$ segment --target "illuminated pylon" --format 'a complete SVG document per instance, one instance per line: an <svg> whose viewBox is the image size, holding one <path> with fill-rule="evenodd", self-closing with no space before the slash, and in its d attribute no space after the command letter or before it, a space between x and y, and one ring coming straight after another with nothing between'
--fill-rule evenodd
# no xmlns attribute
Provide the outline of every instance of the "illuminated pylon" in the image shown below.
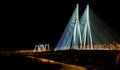
<svg viewBox="0 0 120 70"><path fill-rule="evenodd" d="M103 21L89 8L89 5L86 6L86 8L81 17L79 21L79 9L78 4L77 4L75 9L69 21L67 26L66 27L66 28L57 45L54 50L56 51L57 50L69 50L73 49L78 50L84 49L87 50L91 49L89 50L98 49L96 50L103 49L101 50L107 49L111 47L110 45L119 44L120 39L118 35Z"/></svg>
<svg viewBox="0 0 120 70"><path fill-rule="evenodd" d="M80 32L79 18L79 14L77 13L79 13L78 8L79 10L78 4L77 4L72 16L71 17L68 23L68 25L67 25L65 30L58 43L55 49L56 50L61 50L72 49L73 46L74 48L79 47L77 46L82 44L81 37L81 32L80 34L81 30Z"/></svg>
<svg viewBox="0 0 120 70"><path fill-rule="evenodd" d="M50 50L49 44L38 44L40 45L35 45L35 49L33 50L40 51L46 51Z"/></svg>
<svg viewBox="0 0 120 70"><path fill-rule="evenodd" d="M84 49L88 48L89 50L89 48L92 49L93 49L93 45L91 31L90 23L89 14L89 6L88 4L83 15L83 18L81 19L84 19L84 23L83 21L82 23L80 19L80 23L85 25L83 27L85 28L82 29L83 31L82 35L83 33L82 37L82 41L83 45L82 44L83 48ZM88 47L87 48L87 46L88 46Z"/></svg>

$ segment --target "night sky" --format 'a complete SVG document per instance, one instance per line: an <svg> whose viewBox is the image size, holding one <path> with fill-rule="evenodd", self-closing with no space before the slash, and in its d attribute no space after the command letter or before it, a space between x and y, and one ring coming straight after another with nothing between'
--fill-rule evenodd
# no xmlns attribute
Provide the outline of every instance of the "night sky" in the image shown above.
<svg viewBox="0 0 120 70"><path fill-rule="evenodd" d="M87 4L89 4L91 9L104 21L120 36L120 28L119 22L120 24L119 18L120 14L119 7L119 1L111 0L113 1L97 0L40 0L42 1L37 1L17 2L19 1L13 2L4 2L1 9L2 13L2 21L0 27L1 36L0 43L0 49L10 49L8 50L17 49L33 49L35 44L44 43L49 43L51 48L54 48L57 44L72 14L76 6L76 3L79 3L79 7L80 15L82 14Z"/></svg>

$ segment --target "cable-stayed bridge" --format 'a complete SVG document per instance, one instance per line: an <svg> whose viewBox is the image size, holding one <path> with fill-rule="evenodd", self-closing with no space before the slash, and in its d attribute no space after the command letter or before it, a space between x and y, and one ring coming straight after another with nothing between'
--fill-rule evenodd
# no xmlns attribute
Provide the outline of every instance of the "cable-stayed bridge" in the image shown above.
<svg viewBox="0 0 120 70"><path fill-rule="evenodd" d="M106 50L113 49L115 50L120 49L120 44L119 44L120 42L119 37L107 24L92 11L89 7L89 5L87 5L85 11L84 10L83 14L79 20L79 8L78 4L77 4L75 9L67 25L65 30L60 39L57 45L54 50L56 51L59 50L73 50L71 49L78 50L82 50L80 49L89 50Z"/></svg>
<svg viewBox="0 0 120 70"><path fill-rule="evenodd" d="M33 50L27 50L29 51L24 50L16 51L17 54L28 55L43 58L51 59L57 61L69 63L79 65L91 65L101 67L107 67L120 68L120 42L119 37L107 24L92 11L89 7L89 5L87 5L85 11L84 11L82 16L80 18L79 13L79 8L78 4L77 4L75 9L65 29L65 30L62 35L57 45L54 50L50 50L49 45L43 46L44 45L35 46L35 49Z"/></svg>

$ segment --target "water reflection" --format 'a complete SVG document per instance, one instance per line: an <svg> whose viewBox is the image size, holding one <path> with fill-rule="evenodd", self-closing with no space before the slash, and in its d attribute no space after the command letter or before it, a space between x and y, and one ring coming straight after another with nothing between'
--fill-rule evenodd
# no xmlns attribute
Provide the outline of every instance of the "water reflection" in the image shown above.
<svg viewBox="0 0 120 70"><path fill-rule="evenodd" d="M55 61L42 58L38 58L31 56L26 56L34 60L37 60L44 63L57 64L59 64L61 68L57 69L60 70L87 70L87 68L80 66L73 65L59 62Z"/></svg>

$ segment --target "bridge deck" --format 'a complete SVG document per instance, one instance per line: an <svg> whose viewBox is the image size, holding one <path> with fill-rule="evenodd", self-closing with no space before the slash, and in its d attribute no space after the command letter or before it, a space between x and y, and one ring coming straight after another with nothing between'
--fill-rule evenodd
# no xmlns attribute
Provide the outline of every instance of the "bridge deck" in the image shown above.
<svg viewBox="0 0 120 70"><path fill-rule="evenodd" d="M33 56L38 57L50 59L63 62L70 63L78 65L93 65L109 67L120 67L120 51L114 50L68 50L64 51L53 51L41 52L37 52L33 54Z"/></svg>

